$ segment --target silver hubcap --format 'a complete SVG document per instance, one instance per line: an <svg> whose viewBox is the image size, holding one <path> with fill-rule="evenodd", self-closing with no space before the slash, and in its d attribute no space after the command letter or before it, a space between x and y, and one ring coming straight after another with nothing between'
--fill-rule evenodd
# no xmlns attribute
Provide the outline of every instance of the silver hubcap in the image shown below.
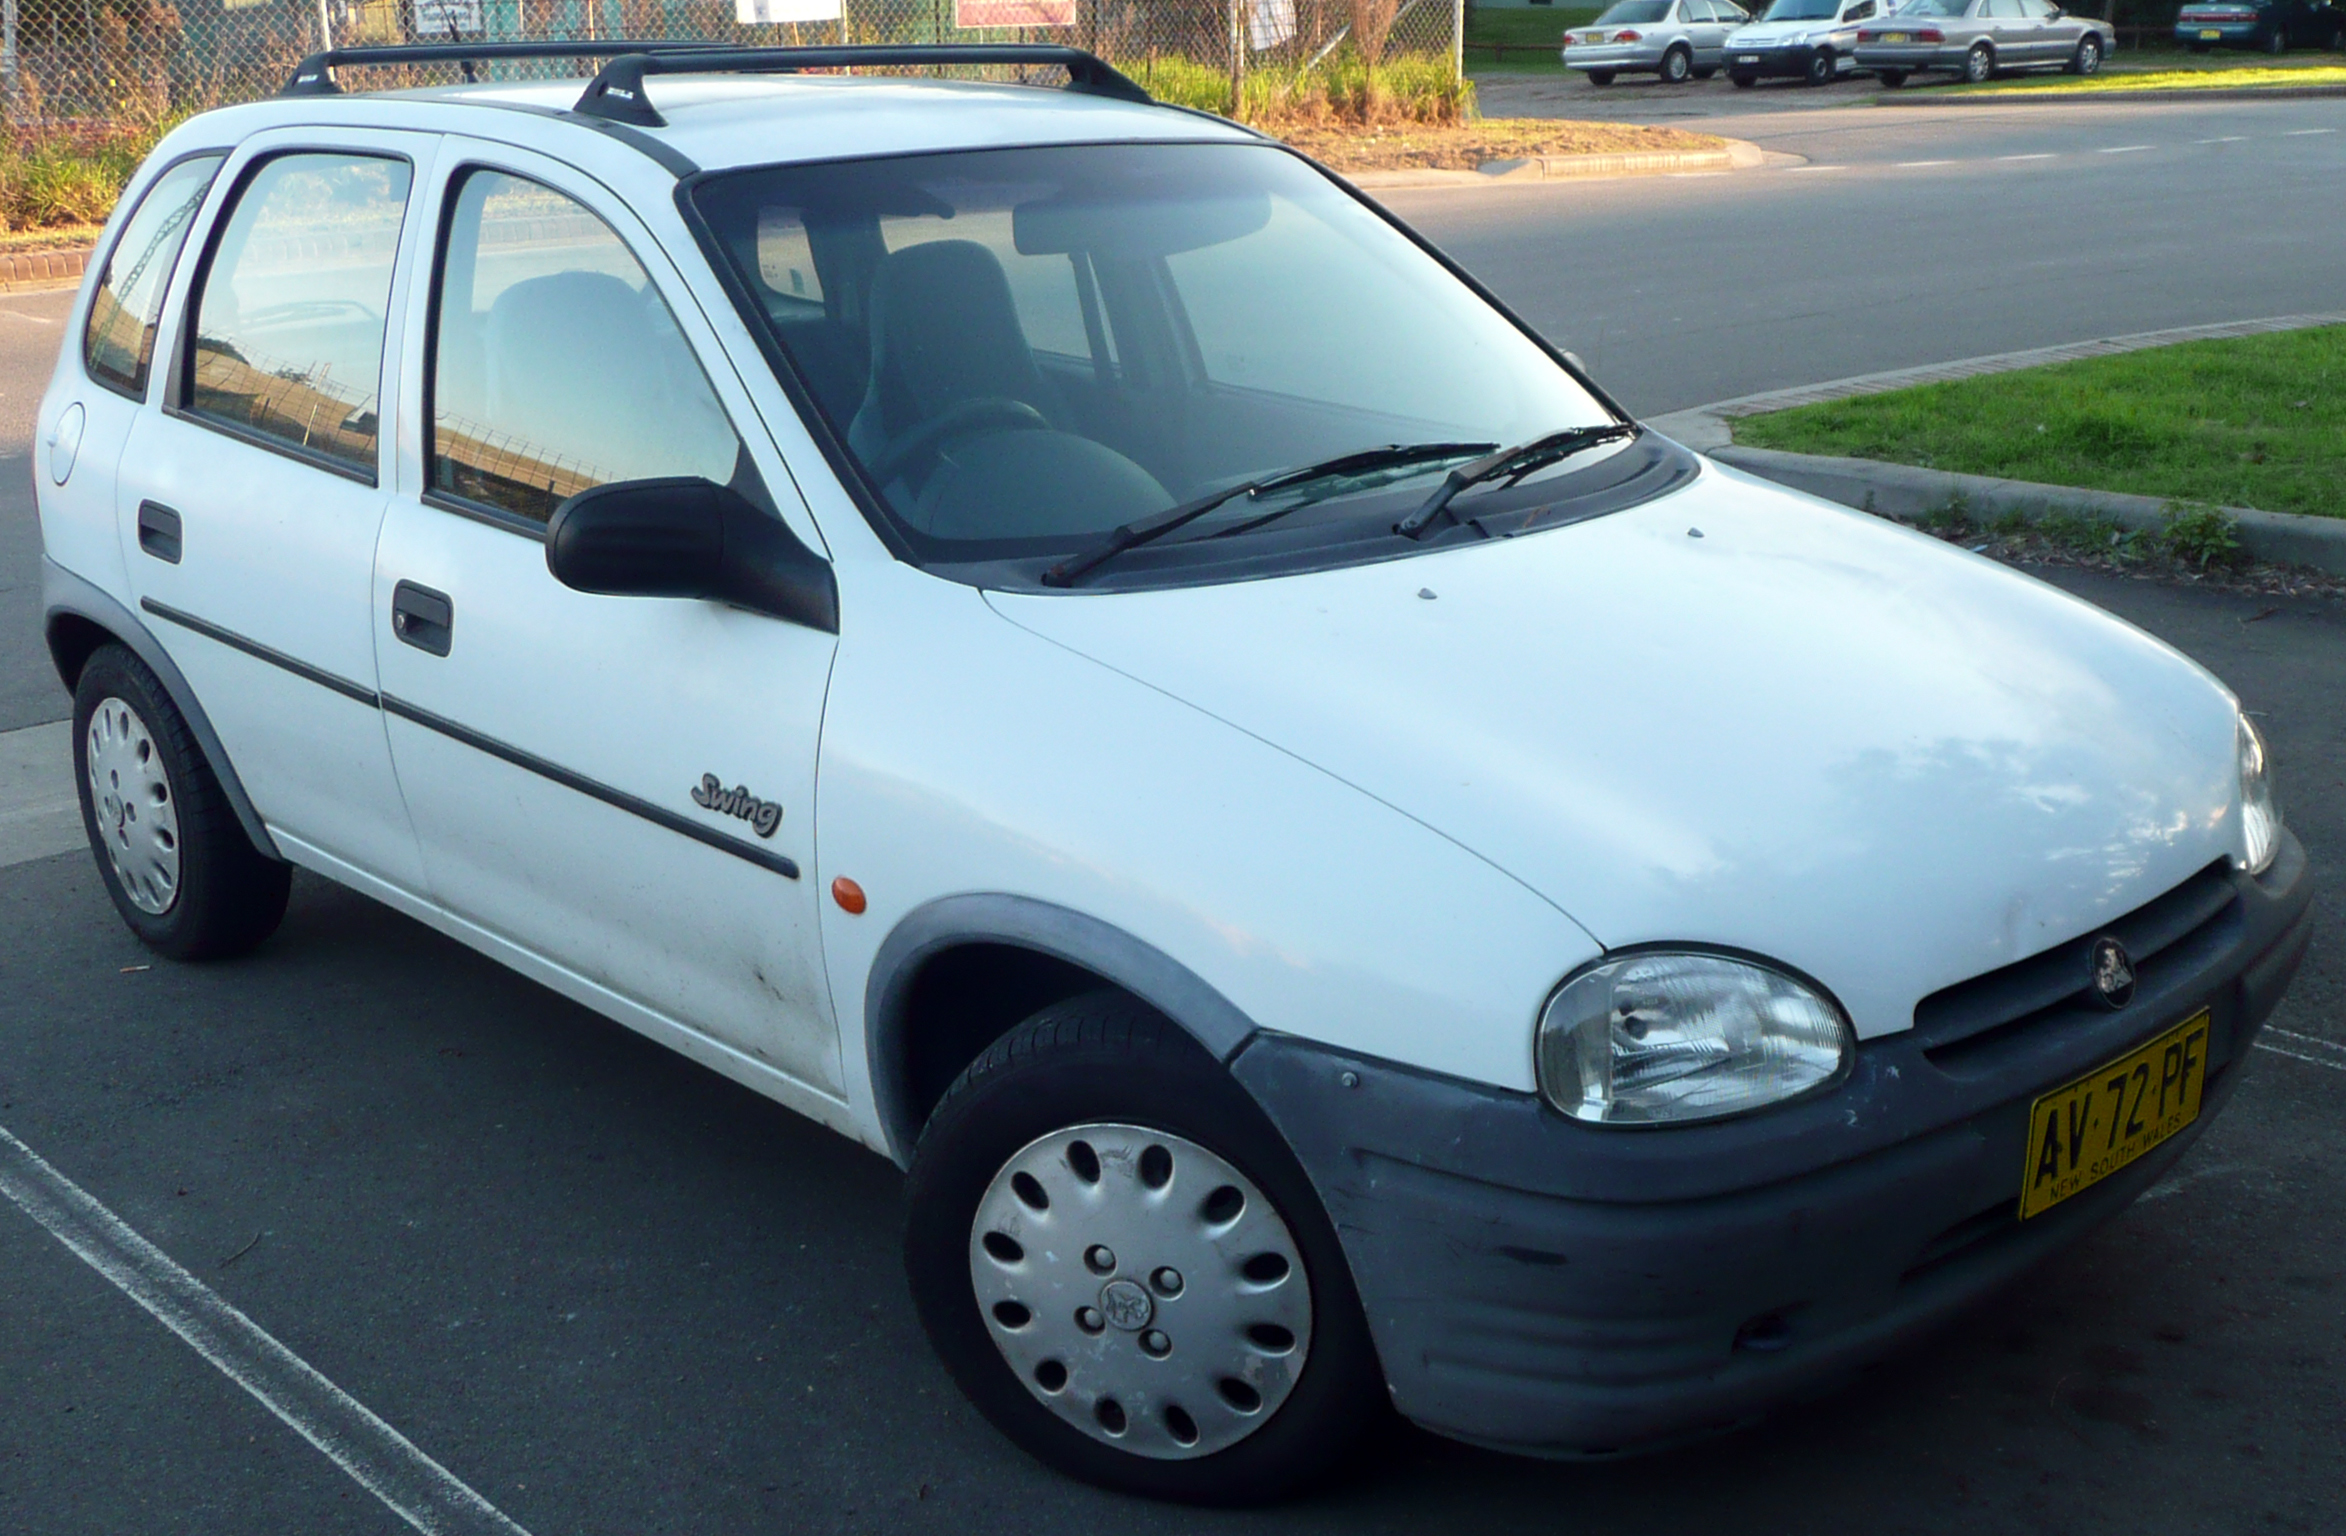
<svg viewBox="0 0 2346 1536"><path fill-rule="evenodd" d="M90 720L86 745L87 778L99 836L123 890L136 908L157 917L170 910L179 892L181 853L175 798L151 732L136 711L120 698L103 699Z"/></svg>
<svg viewBox="0 0 2346 1536"><path fill-rule="evenodd" d="M1266 1196L1230 1163L1186 1138L1128 1125L1089 1124L1047 1134L1017 1153L996 1174L977 1209L969 1252L974 1291L989 1332L1011 1368L1040 1402L1085 1434L1138 1456L1169 1460L1206 1456L1243 1440L1272 1419L1301 1376L1312 1337L1309 1281L1292 1232Z"/></svg>

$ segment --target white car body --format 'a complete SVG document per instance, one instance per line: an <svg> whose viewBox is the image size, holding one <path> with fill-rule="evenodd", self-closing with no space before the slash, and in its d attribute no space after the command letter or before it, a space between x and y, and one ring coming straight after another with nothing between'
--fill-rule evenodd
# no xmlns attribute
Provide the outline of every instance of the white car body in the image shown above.
<svg viewBox="0 0 2346 1536"><path fill-rule="evenodd" d="M1829 49L1836 75L1851 70L1859 26L1886 8L1876 0L1842 0L1833 17L1810 20L1759 20L1728 33L1721 54L1730 77L1804 75L1810 57Z"/></svg>
<svg viewBox="0 0 2346 1536"><path fill-rule="evenodd" d="M2246 864L2234 698L2170 647L2039 582L1896 526L1702 462L1680 490L1566 527L1328 570L1149 591L983 590L898 558L824 455L679 213L677 157L702 169L999 144L1249 140L1245 131L1189 113L1031 89L879 79L662 81L660 131L617 135L566 116L576 83L260 103L200 116L169 136L122 203L132 208L160 166L206 146L228 153L196 224L205 227L251 157L294 144L389 149L416 167L389 309L379 486L332 474L89 381L76 354L98 262L38 418L52 639L105 631L183 686L260 847L364 892L892 1158L909 1158L922 1107L907 1080L906 989L921 957L973 939L1033 948L1085 966L1160 1008L1226 1061L1253 1041L1283 1042L1537 1110L1534 1026L1563 977L1624 947L1688 945L1762 956L1837 998L1863 1047L1911 1032L1923 998L2102 930L2207 871ZM446 171L467 160L542 179L605 219L651 271L791 530L837 583L837 635L710 602L587 596L549 578L542 544L426 499L422 447L429 255ZM1503 1381L1461 1408L1400 1342L1380 1294L1368 1296L1398 1401L1430 1424L1493 1443L1559 1442ZM419 650L391 622L401 582L453 599L453 652ZM690 795L707 776L782 807L769 839ZM142 552L138 509L151 500L187 513L185 563ZM160 333L177 337L197 262L178 262ZM1618 1409L1633 1438L1670 1415ZM1585 1132L1637 1156L1662 1141ZM1680 1175L1623 1174L1658 1198Z"/></svg>

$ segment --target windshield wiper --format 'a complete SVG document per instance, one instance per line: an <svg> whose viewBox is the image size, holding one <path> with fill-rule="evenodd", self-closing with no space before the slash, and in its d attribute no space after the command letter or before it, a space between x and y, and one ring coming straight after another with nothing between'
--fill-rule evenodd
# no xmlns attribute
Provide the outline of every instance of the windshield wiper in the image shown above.
<svg viewBox="0 0 2346 1536"><path fill-rule="evenodd" d="M1258 498L1317 480L1405 466L1409 464L1485 453L1495 445L1487 441L1395 444L1357 451L1215 492L1176 507L1149 521L1119 526L1098 545L1048 568L1040 577L1045 586L1066 587L1126 551L1152 542L1241 497Z"/></svg>
<svg viewBox="0 0 2346 1536"><path fill-rule="evenodd" d="M1479 483L1498 478L1518 479L1592 446L1640 432L1634 423L1623 422L1563 429L1455 468L1419 508L1394 525L1394 533L1418 539L1434 521L1449 511L1451 501L1464 490Z"/></svg>

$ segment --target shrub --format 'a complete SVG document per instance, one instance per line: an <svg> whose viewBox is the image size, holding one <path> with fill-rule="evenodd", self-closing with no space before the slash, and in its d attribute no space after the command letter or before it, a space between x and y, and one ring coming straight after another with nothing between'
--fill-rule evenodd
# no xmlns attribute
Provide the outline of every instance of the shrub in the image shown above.
<svg viewBox="0 0 2346 1536"><path fill-rule="evenodd" d="M1402 123L1447 125L1474 117L1474 86L1454 70L1447 55L1403 54L1371 67L1347 46L1310 69L1267 67L1250 72L1245 79L1240 119L1266 128L1295 123ZM1124 66L1126 73L1162 102L1230 116L1229 74L1221 69L1177 57L1152 59Z"/></svg>
<svg viewBox="0 0 2346 1536"><path fill-rule="evenodd" d="M2159 536L2168 553L2174 557L2205 569L2210 565L2225 566L2235 563L2239 558L2238 519L2211 508L2172 509Z"/></svg>
<svg viewBox="0 0 2346 1536"><path fill-rule="evenodd" d="M125 184L164 130L159 128L145 131L56 129L16 133L0 139L0 218L11 231L104 222Z"/></svg>

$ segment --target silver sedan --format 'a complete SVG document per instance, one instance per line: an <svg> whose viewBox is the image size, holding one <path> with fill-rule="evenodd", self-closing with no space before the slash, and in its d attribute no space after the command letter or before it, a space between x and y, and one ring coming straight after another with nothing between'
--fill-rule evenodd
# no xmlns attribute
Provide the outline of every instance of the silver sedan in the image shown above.
<svg viewBox="0 0 2346 1536"><path fill-rule="evenodd" d="M1565 32L1561 58L1567 68L1584 72L1592 85L1609 85L1620 73L1653 73L1669 84L1713 76L1721 65L1726 34L1749 21L1748 14L1729 0L1617 0L1588 27Z"/></svg>
<svg viewBox="0 0 2346 1536"><path fill-rule="evenodd" d="M2049 0L1910 0L1859 33L1854 57L1859 68L1875 72L1887 87L1900 87L1912 73L1948 70L1973 83L1985 82L2002 70L2061 69L2081 76L2094 74L2114 43L2114 28L2106 21L2068 15Z"/></svg>

